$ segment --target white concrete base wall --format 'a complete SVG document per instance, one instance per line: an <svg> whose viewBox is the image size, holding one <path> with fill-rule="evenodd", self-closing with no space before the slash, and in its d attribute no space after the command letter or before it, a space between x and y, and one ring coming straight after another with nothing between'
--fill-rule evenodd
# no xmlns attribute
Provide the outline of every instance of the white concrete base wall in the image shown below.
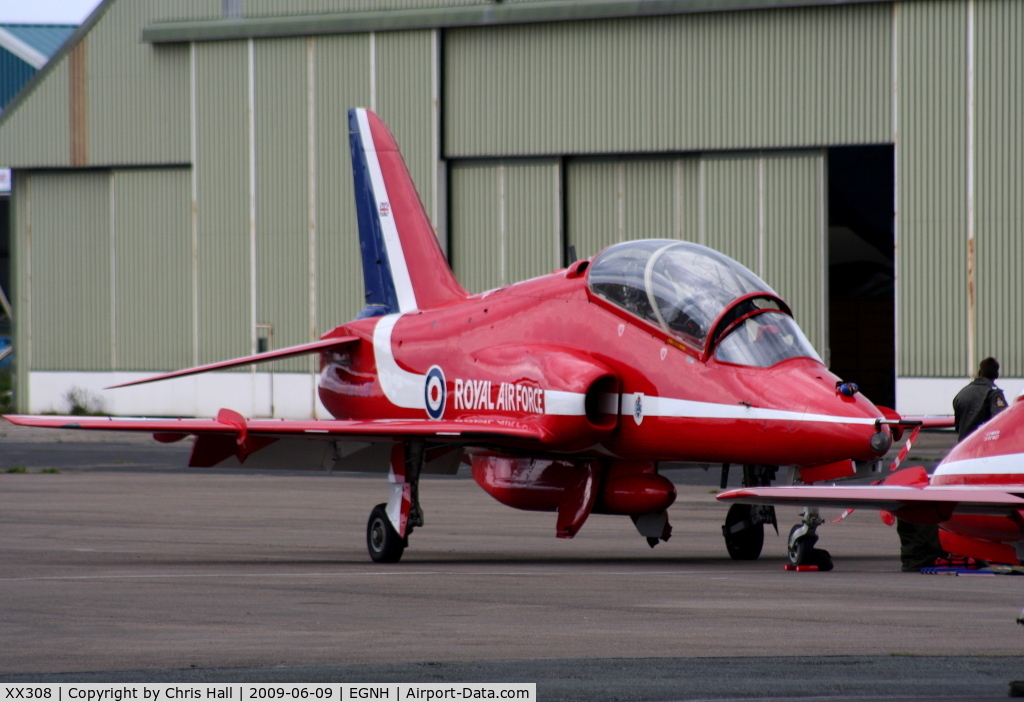
<svg viewBox="0 0 1024 702"><path fill-rule="evenodd" d="M956 394L967 384L971 382L972 378L898 378L896 383L897 411L905 415L953 415L952 401ZM1024 384L1024 378L1000 378L996 384L1003 389L1008 401L1012 402L1020 393Z"/></svg>
<svg viewBox="0 0 1024 702"><path fill-rule="evenodd" d="M40 372L29 373L29 412L34 413L49 412L66 413L68 409L67 395L74 387L84 390L102 403L104 413L123 416L163 416L212 417L222 408L232 409L249 418L266 417L301 419L313 417L327 419L331 417L316 395L317 376L311 373L223 372L208 373L138 386L108 390L103 389L112 385L153 376L160 372Z"/></svg>

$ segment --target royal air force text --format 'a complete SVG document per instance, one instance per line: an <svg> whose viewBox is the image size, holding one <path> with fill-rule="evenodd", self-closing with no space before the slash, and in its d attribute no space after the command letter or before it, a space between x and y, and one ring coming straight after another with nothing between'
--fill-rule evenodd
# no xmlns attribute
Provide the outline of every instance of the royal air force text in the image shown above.
<svg viewBox="0 0 1024 702"><path fill-rule="evenodd" d="M501 382L496 384L488 380L475 380L456 378L454 382L454 406L456 410L500 410L540 414L544 414L544 389L522 384Z"/></svg>

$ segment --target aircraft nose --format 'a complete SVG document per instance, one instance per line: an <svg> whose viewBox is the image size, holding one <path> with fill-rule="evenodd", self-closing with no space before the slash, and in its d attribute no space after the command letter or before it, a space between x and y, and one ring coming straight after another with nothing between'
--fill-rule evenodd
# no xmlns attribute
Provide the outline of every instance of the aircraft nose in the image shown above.
<svg viewBox="0 0 1024 702"><path fill-rule="evenodd" d="M777 367L762 395L765 404L804 413L806 442L820 445L823 454L843 454L842 458L851 458L857 460L874 460L886 453L892 445L892 436L887 426L878 424L877 420L883 418L883 413L851 383L844 383L821 364L807 358L805 362L797 361Z"/></svg>

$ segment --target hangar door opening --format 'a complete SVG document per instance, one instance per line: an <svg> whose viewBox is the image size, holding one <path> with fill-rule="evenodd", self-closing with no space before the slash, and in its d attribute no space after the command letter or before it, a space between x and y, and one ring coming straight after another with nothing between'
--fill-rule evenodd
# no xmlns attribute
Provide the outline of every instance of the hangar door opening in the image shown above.
<svg viewBox="0 0 1024 702"><path fill-rule="evenodd" d="M865 395L877 404L895 408L895 270L893 149L891 145L833 148L828 150L828 225L830 369L842 378L858 384Z"/></svg>

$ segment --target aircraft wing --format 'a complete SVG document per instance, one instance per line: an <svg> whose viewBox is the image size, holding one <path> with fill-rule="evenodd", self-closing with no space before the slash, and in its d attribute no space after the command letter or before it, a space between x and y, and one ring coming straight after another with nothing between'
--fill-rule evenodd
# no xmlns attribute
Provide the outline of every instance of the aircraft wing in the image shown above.
<svg viewBox="0 0 1024 702"><path fill-rule="evenodd" d="M897 514L928 510L938 514L965 514L1008 515L1024 509L1024 489L1016 490L956 485L915 487L894 485L834 486L793 485L789 486L745 488L731 490L718 495L718 500L747 504L875 509Z"/></svg>
<svg viewBox="0 0 1024 702"><path fill-rule="evenodd" d="M550 438L547 430L530 424L505 419L462 421L400 420L325 420L247 419L233 410L221 410L215 418L90 417L82 416L22 415L4 415L5 419L17 425L46 428L145 432L154 434L159 441L171 442L189 435L234 434L243 442L246 437L336 439L356 441L391 441L414 437L433 438L449 443L471 443L489 440L511 440L544 441Z"/></svg>
<svg viewBox="0 0 1024 702"><path fill-rule="evenodd" d="M196 437L188 463L189 467L240 466L264 468L314 469L331 465L332 469L377 472L388 467L391 449L387 445L419 437L433 445L442 447L450 459L425 465L426 472L453 472L465 446L535 446L552 441L555 437L544 427L507 419L478 419L469 421L391 420L317 420L247 419L233 410L222 409L215 418L90 417L37 415L4 415L5 419L17 425L46 428L142 432L151 433L159 442L172 443L192 435Z"/></svg>

